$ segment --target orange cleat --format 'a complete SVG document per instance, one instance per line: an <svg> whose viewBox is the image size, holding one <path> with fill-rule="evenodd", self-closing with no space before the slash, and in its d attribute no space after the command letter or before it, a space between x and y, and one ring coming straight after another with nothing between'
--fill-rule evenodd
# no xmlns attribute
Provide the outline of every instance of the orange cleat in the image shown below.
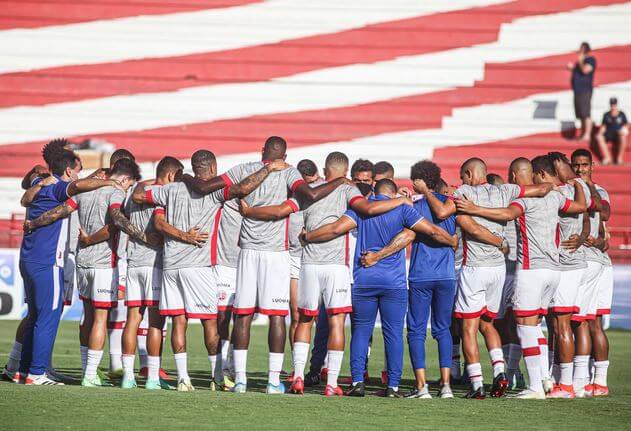
<svg viewBox="0 0 631 431"><path fill-rule="evenodd" d="M576 396L572 385L567 385L559 384L554 386L552 390L546 397L550 398L574 399Z"/></svg>
<svg viewBox="0 0 631 431"><path fill-rule="evenodd" d="M159 377L164 380L166 380L170 379L170 377L166 371L162 368L160 368L159 373ZM142 367L139 372L139 375L146 378L148 375L148 367Z"/></svg>
<svg viewBox="0 0 631 431"><path fill-rule="evenodd" d="M324 392L324 396L329 397L339 396L343 396L344 394L343 390L338 386L334 387L327 385Z"/></svg>
<svg viewBox="0 0 631 431"><path fill-rule="evenodd" d="M292 383L294 379L294 371L292 371L290 375L287 377L286 382L288 383Z"/></svg>
<svg viewBox="0 0 631 431"><path fill-rule="evenodd" d="M299 377L298 377L293 380L293 382L289 390L291 393L296 394L300 394L300 395L304 394L304 382L303 378Z"/></svg>
<svg viewBox="0 0 631 431"><path fill-rule="evenodd" d="M586 395L586 397L604 397L609 396L609 391L607 386L597 385L599 384L590 384L585 387Z"/></svg>

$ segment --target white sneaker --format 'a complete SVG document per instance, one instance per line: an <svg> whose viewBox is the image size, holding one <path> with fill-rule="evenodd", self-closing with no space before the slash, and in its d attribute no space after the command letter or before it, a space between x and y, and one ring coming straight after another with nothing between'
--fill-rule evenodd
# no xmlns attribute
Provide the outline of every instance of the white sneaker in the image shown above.
<svg viewBox="0 0 631 431"><path fill-rule="evenodd" d="M510 397L510 398L521 399L540 399L544 400L546 399L546 395L544 391L536 391L529 389L525 389L517 394Z"/></svg>
<svg viewBox="0 0 631 431"><path fill-rule="evenodd" d="M194 391L195 389L192 384L190 380L180 379L177 384L177 391L183 392L187 392Z"/></svg>
<svg viewBox="0 0 631 431"><path fill-rule="evenodd" d="M64 383L58 382L49 378L46 374L40 375L35 375L29 374L25 381L25 385L40 385L45 386L60 385L64 385Z"/></svg>
<svg viewBox="0 0 631 431"><path fill-rule="evenodd" d="M442 399L453 399L454 397L451 387L447 384L443 385L442 385L438 393L438 397Z"/></svg>
<svg viewBox="0 0 631 431"><path fill-rule="evenodd" d="M549 378L542 380L543 387L546 394L551 392L553 390L554 386L553 381Z"/></svg>

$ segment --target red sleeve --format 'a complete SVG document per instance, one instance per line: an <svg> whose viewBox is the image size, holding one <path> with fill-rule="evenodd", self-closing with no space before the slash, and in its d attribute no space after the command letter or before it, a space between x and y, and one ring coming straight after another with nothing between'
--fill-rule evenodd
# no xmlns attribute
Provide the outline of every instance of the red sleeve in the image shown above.
<svg viewBox="0 0 631 431"><path fill-rule="evenodd" d="M520 190L519 193L518 198L522 198L525 197L525 186L521 185L519 186ZM523 212L523 208L522 206L522 210Z"/></svg>
<svg viewBox="0 0 631 431"><path fill-rule="evenodd" d="M219 177L224 181L226 187L229 187L234 184L233 183L229 176L228 176L226 172Z"/></svg>
<svg viewBox="0 0 631 431"><path fill-rule="evenodd" d="M353 207L352 206L354 203L355 202L359 200L365 199L365 197L361 196L356 196L352 198L351 199L349 202L349 206Z"/></svg>
<svg viewBox="0 0 631 431"><path fill-rule="evenodd" d="M110 209L114 209L121 208L122 205L119 203L111 203L109 207Z"/></svg>
<svg viewBox="0 0 631 431"><path fill-rule="evenodd" d="M147 203L154 204L152 193L151 189L147 189L145 192L145 198L147 202Z"/></svg>
<svg viewBox="0 0 631 431"><path fill-rule="evenodd" d="M155 208L153 212L154 215L165 215L165 211L164 208L163 208L157 207L159 208Z"/></svg>
<svg viewBox="0 0 631 431"><path fill-rule="evenodd" d="M590 206L589 204L588 210L592 211L595 207L595 203L593 199L591 199Z"/></svg>
<svg viewBox="0 0 631 431"><path fill-rule="evenodd" d="M293 212L298 212L299 210L298 206L297 205L292 199L289 199L285 201L284 204L287 204L291 208Z"/></svg>
<svg viewBox="0 0 631 431"><path fill-rule="evenodd" d="M70 206L73 210L76 210L78 208L78 204L74 199L70 198L66 200L66 204Z"/></svg>
<svg viewBox="0 0 631 431"><path fill-rule="evenodd" d="M514 206L518 208L519 208L522 214L524 213L524 208L521 203L517 202L511 202L509 206Z"/></svg>
<svg viewBox="0 0 631 431"><path fill-rule="evenodd" d="M295 182L291 184L290 189L293 193L300 185L307 183L302 179L298 179L300 180L296 180Z"/></svg>
<svg viewBox="0 0 631 431"><path fill-rule="evenodd" d="M223 197L226 201L230 199L230 191L231 185L227 185L229 186L224 187L223 192Z"/></svg>
<svg viewBox="0 0 631 431"><path fill-rule="evenodd" d="M566 212L570 206L572 202L568 199L566 199L564 205L563 203L563 207L561 209L562 212Z"/></svg>

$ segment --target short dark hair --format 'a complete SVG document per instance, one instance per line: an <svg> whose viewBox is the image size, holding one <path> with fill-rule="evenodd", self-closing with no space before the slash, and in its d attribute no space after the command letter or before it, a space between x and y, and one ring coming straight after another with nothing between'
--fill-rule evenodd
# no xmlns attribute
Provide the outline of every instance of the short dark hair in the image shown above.
<svg viewBox="0 0 631 431"><path fill-rule="evenodd" d="M267 160L272 160L279 159L284 157L286 153L287 145L286 141L282 137L276 136L270 136L265 142L263 150L263 158Z"/></svg>
<svg viewBox="0 0 631 431"><path fill-rule="evenodd" d="M589 43L585 41L581 43L580 48L581 49L585 51L585 53L589 53L591 51L591 47Z"/></svg>
<svg viewBox="0 0 631 431"><path fill-rule="evenodd" d="M156 176L161 177L169 173L173 172L177 172L184 168L183 164L177 159L171 156L166 156L161 159L156 168Z"/></svg>
<svg viewBox="0 0 631 431"><path fill-rule="evenodd" d="M374 171L375 175L379 174L383 175L388 173L391 172L393 176L394 174L394 169L393 165L386 161L378 161L374 166Z"/></svg>
<svg viewBox="0 0 631 431"><path fill-rule="evenodd" d="M122 175L127 176L137 181L141 179L140 170L138 165L133 160L126 158L122 158L117 161L114 164L110 169L110 175Z"/></svg>
<svg viewBox="0 0 631 431"><path fill-rule="evenodd" d="M364 197L366 197L370 195L373 191L373 187L369 184L363 183L355 183L356 186Z"/></svg>
<svg viewBox="0 0 631 431"><path fill-rule="evenodd" d="M301 175L306 176L312 176L317 175L318 171L317 165L312 160L308 159L304 159L297 163L297 168Z"/></svg>
<svg viewBox="0 0 631 431"><path fill-rule="evenodd" d="M325 161L325 166L328 166L332 164L339 165L343 165L348 166L349 162L348 158L345 154L341 152L336 151L334 152L329 153Z"/></svg>
<svg viewBox="0 0 631 431"><path fill-rule="evenodd" d="M194 171L206 169L210 169L213 164L216 163L216 159L215 154L208 150L198 150L192 155L191 160L191 164Z"/></svg>
<svg viewBox="0 0 631 431"><path fill-rule="evenodd" d="M42 157L49 167L52 166L54 159L61 156L65 151L69 151L65 147L70 144L68 140L64 138L55 139L46 144L42 149Z"/></svg>
<svg viewBox="0 0 631 431"><path fill-rule="evenodd" d="M488 173L486 177L487 184L488 183L492 185L499 185L503 183L503 181L502 177L498 174L492 173Z"/></svg>
<svg viewBox="0 0 631 431"><path fill-rule="evenodd" d="M393 180L385 178L378 181L377 182L375 186L375 194L379 194L386 191L392 193L396 193L397 191L397 187Z"/></svg>
<svg viewBox="0 0 631 431"><path fill-rule="evenodd" d="M587 157L591 163L593 159L592 154L589 150L583 148L579 148L579 149L574 150L571 155L571 159L573 160L578 157Z"/></svg>
<svg viewBox="0 0 631 431"><path fill-rule="evenodd" d="M570 165L570 161L568 159L566 155L560 152L548 152L547 156L549 157L552 162L559 161L566 164Z"/></svg>
<svg viewBox="0 0 631 431"><path fill-rule="evenodd" d="M64 150L64 151L54 158L50 167L53 174L59 176L63 175L68 167L69 168L74 169L80 161L79 157L73 152L68 150Z"/></svg>
<svg viewBox="0 0 631 431"><path fill-rule="evenodd" d="M552 176L556 176L556 172L553 164L551 158L547 155L541 155L536 157L531 160L532 168L534 173L545 172Z"/></svg>
<svg viewBox="0 0 631 431"><path fill-rule="evenodd" d="M117 149L111 154L110 159L110 167L114 165L118 160L124 159L128 159L135 162L135 157L129 150L125 149Z"/></svg>
<svg viewBox="0 0 631 431"><path fill-rule="evenodd" d="M440 178L438 183L435 189L435 191L441 194L447 194L448 185L447 183L444 179Z"/></svg>
<svg viewBox="0 0 631 431"><path fill-rule="evenodd" d="M364 159L357 159L353 164L351 168L351 176L354 176L356 172L361 172L370 171L372 175L373 179L375 175L374 167L373 163L368 160Z"/></svg>
<svg viewBox="0 0 631 431"><path fill-rule="evenodd" d="M419 179L423 180L426 184L429 189L435 190L441 177L441 170L439 166L435 163L429 160L423 160L414 164L411 169L410 177L412 181Z"/></svg>

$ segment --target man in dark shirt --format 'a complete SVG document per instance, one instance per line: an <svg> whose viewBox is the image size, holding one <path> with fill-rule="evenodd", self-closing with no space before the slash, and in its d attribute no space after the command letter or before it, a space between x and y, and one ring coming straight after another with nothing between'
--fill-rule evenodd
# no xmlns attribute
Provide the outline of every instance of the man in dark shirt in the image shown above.
<svg viewBox="0 0 631 431"><path fill-rule="evenodd" d="M612 163L612 155L607 146L607 142L612 142L613 146L613 152L616 156L615 160L615 164L622 164L627 144L628 132L628 121L624 112L619 109L617 98L613 97L609 100L610 106L610 110L603 115L601 126L598 131L597 137L597 141L602 160L603 166Z"/></svg>
<svg viewBox="0 0 631 431"><path fill-rule="evenodd" d="M583 140L590 139L592 126L591 113L591 100L593 88L593 79L596 66L596 59L589 54L591 50L590 45L586 42L582 42L578 51L578 58L576 62L568 62L568 69L572 70L571 84L574 95L574 106L576 118L581 121L581 134L579 139Z"/></svg>

